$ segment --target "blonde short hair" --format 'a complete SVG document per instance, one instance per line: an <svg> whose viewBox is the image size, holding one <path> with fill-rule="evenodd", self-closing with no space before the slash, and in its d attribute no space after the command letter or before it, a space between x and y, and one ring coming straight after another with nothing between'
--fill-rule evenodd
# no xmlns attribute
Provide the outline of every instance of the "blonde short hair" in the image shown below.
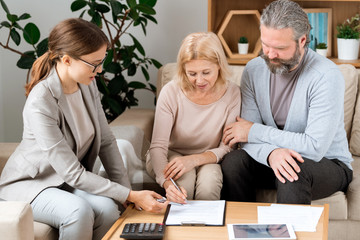
<svg viewBox="0 0 360 240"><path fill-rule="evenodd" d="M179 50L177 58L177 80L180 86L184 90L192 90L194 88L188 79L185 70L185 64L192 60L206 60L216 64L219 66L219 75L215 85L216 88L223 86L227 84L227 79L230 73L229 66L219 38L212 32L199 32L197 33L192 33L185 37Z"/></svg>

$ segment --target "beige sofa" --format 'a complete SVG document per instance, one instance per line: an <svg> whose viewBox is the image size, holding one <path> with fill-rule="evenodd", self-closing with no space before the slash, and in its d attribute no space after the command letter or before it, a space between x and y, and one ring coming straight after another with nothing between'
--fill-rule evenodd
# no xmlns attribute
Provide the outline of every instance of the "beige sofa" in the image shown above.
<svg viewBox="0 0 360 240"><path fill-rule="evenodd" d="M360 70L356 70L352 65L339 65L346 82L345 105L345 126L354 160L353 164L354 172L354 178L346 194L338 192L327 198L312 202L318 204L330 203L329 239L338 240L346 239L351 240L360 239L360 136L360 107L359 80ZM151 189L161 191L153 179L149 178L145 171L144 155L149 145L152 133L152 129L154 118L154 109L146 109L134 108L128 110L112 122L110 125L116 138L122 140L128 141L134 148L135 156L129 155L128 151L123 151L124 159L128 159L126 164L131 181L133 189ZM27 240L28 239L57 239L57 230L45 224L33 222L31 209L29 204L20 202L0 202L0 236L10 240L15 239ZM167 82L171 80L175 72L175 63L165 64L159 71L157 83L158 93ZM18 144L16 143L0 143L0 174L8 158ZM275 191L269 191L259 190L257 197L258 201L267 202L275 202ZM244 66L231 66L233 73L231 80L240 85L241 76ZM103 170L98 163L94 171L100 174L104 174ZM121 149L121 142L119 141L119 145ZM124 148L128 148L127 144Z"/></svg>

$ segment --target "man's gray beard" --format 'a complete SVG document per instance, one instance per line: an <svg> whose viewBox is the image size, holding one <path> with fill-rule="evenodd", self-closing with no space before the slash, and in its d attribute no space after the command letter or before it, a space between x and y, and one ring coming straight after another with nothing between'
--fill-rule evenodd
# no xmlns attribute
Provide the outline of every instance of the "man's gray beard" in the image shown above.
<svg viewBox="0 0 360 240"><path fill-rule="evenodd" d="M294 68L300 62L301 54L299 50L299 45L297 44L295 53L294 54L291 58L287 60L275 58L276 59L271 59L271 61L275 61L279 64L274 64L270 62L270 60L267 55L265 55L262 51L261 56L265 61L270 71L275 74L281 74L290 72L290 70Z"/></svg>

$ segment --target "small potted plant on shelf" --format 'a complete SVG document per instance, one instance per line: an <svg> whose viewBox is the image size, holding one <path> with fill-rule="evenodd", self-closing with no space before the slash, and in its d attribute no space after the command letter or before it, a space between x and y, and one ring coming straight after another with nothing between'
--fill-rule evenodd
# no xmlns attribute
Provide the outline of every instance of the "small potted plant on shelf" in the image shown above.
<svg viewBox="0 0 360 240"><path fill-rule="evenodd" d="M241 36L239 39L238 44L238 48L239 54L246 54L248 53L248 49L249 45L248 40L245 36Z"/></svg>
<svg viewBox="0 0 360 240"><path fill-rule="evenodd" d="M354 60L358 59L360 40L359 42L360 32L360 15L356 13L356 15L347 20L343 23L337 26L337 32L338 30L337 38L338 58L342 60Z"/></svg>
<svg viewBox="0 0 360 240"><path fill-rule="evenodd" d="M316 46L316 52L325 57L327 57L327 53L328 49L327 48L327 44L323 42L319 43Z"/></svg>

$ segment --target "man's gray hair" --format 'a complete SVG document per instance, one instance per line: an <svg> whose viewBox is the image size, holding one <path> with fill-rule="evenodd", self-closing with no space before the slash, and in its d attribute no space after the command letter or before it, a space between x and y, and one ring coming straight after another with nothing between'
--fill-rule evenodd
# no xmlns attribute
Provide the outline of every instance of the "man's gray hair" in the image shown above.
<svg viewBox="0 0 360 240"><path fill-rule="evenodd" d="M307 40L305 46L307 46L310 41L309 35L311 28L307 15L304 11L299 5L299 4L289 0L278 0L272 2L264 9L260 20L260 24L268 28L280 29L289 28L293 29L294 33L294 40L296 41L300 39L300 37L306 34Z"/></svg>

